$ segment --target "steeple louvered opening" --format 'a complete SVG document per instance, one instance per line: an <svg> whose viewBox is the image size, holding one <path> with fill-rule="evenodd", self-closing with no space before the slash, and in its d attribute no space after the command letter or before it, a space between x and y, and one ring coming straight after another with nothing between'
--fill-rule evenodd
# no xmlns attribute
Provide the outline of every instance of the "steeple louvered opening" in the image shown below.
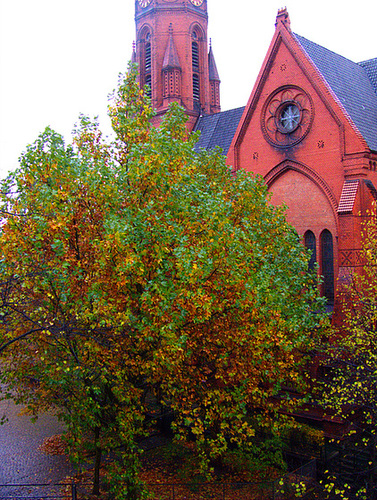
<svg viewBox="0 0 377 500"><path fill-rule="evenodd" d="M152 41L151 32L149 28L145 28L141 34L139 39L140 53L140 83L141 87L145 90L147 96L150 98L152 97Z"/></svg>
<svg viewBox="0 0 377 500"><path fill-rule="evenodd" d="M192 34L192 70L193 78L192 76L193 90L193 95L194 107L200 109L200 54L199 45L198 41L199 37L197 30L194 30Z"/></svg>
<svg viewBox="0 0 377 500"><path fill-rule="evenodd" d="M151 43L149 42L146 43L145 54L145 71L146 73L150 73L151 71Z"/></svg>
<svg viewBox="0 0 377 500"><path fill-rule="evenodd" d="M199 71L199 50L198 43L195 41L193 41L192 44L192 64L193 70Z"/></svg>

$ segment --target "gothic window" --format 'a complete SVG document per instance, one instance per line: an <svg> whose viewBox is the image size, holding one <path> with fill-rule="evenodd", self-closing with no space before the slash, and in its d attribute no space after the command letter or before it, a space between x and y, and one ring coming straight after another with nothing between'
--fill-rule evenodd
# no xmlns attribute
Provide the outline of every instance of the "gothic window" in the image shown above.
<svg viewBox="0 0 377 500"><path fill-rule="evenodd" d="M325 229L321 234L320 240L321 252L321 264L323 280L322 287L322 294L328 299L329 303L334 303L334 262L333 239L332 235L329 230Z"/></svg>
<svg viewBox="0 0 377 500"><path fill-rule="evenodd" d="M305 232L304 239L304 243L305 247L311 251L311 255L308 267L311 272L314 269L316 261L316 239L314 233L309 230Z"/></svg>
<svg viewBox="0 0 377 500"><path fill-rule="evenodd" d="M192 62L193 84L193 97L194 103L200 104L200 76L199 78L200 64L199 48L198 39L198 35L195 30L192 35Z"/></svg>
<svg viewBox="0 0 377 500"><path fill-rule="evenodd" d="M151 99L151 84L152 80L151 76L152 70L152 56L151 35L149 31L147 31L144 36L142 40L141 53L141 85L143 88L146 87L146 95Z"/></svg>

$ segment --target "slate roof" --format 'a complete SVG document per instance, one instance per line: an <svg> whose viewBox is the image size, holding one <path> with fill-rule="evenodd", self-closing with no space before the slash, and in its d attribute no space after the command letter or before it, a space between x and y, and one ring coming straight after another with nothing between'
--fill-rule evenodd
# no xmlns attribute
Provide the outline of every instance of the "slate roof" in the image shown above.
<svg viewBox="0 0 377 500"><path fill-rule="evenodd" d="M234 109L210 115L204 115L199 118L194 130L202 132L195 149L197 151L204 149L210 150L218 146L223 150L223 154L227 155L229 149L233 138L244 110L244 107Z"/></svg>
<svg viewBox="0 0 377 500"><path fill-rule="evenodd" d="M374 87L376 94L377 92L377 58L367 60L359 63L359 65L365 69L368 75L369 79Z"/></svg>
<svg viewBox="0 0 377 500"><path fill-rule="evenodd" d="M328 84L348 114L367 143L370 149L377 151L377 59L373 59L359 63L355 63L346 58L308 40L301 36L295 34L296 38Z"/></svg>

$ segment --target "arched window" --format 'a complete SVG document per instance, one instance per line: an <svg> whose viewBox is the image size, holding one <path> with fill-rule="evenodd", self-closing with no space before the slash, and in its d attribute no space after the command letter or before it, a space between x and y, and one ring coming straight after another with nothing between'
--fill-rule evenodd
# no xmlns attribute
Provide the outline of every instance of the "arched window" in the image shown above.
<svg viewBox="0 0 377 500"><path fill-rule="evenodd" d="M141 84L142 88L146 87L146 94L150 99L152 93L151 88L151 84L152 80L151 76L152 70L152 56L151 35L150 31L146 30L143 34L141 41L141 49L140 72L140 76Z"/></svg>
<svg viewBox="0 0 377 500"><path fill-rule="evenodd" d="M193 95L194 105L201 107L200 106L200 79L199 75L200 67L200 57L199 52L198 35L195 30L192 35L192 62L193 84Z"/></svg>
<svg viewBox="0 0 377 500"><path fill-rule="evenodd" d="M322 289L322 294L327 298L330 303L334 303L334 258L333 243L333 239L332 235L330 231L326 229L321 234L320 242L321 248L321 264L323 280Z"/></svg>
<svg viewBox="0 0 377 500"><path fill-rule="evenodd" d="M316 239L314 233L309 230L305 232L304 237L304 243L305 247L311 251L311 257L308 266L309 270L311 271L314 269L317 258L316 253Z"/></svg>

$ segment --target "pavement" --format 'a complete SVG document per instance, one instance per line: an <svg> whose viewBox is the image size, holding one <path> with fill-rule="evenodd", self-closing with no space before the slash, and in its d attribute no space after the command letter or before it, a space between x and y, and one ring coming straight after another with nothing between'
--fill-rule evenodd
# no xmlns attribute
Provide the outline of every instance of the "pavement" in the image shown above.
<svg viewBox="0 0 377 500"><path fill-rule="evenodd" d="M34 424L31 420L30 416L21 414L23 407L15 404L12 400L0 401L0 418L5 414L8 420L0 427L0 485L35 483L54 483L64 481L65 477L69 476L74 472L67 458L63 456L43 454L38 448L46 438L63 432L64 426L52 414L42 414ZM4 493L4 489L0 489L0 500Z"/></svg>

